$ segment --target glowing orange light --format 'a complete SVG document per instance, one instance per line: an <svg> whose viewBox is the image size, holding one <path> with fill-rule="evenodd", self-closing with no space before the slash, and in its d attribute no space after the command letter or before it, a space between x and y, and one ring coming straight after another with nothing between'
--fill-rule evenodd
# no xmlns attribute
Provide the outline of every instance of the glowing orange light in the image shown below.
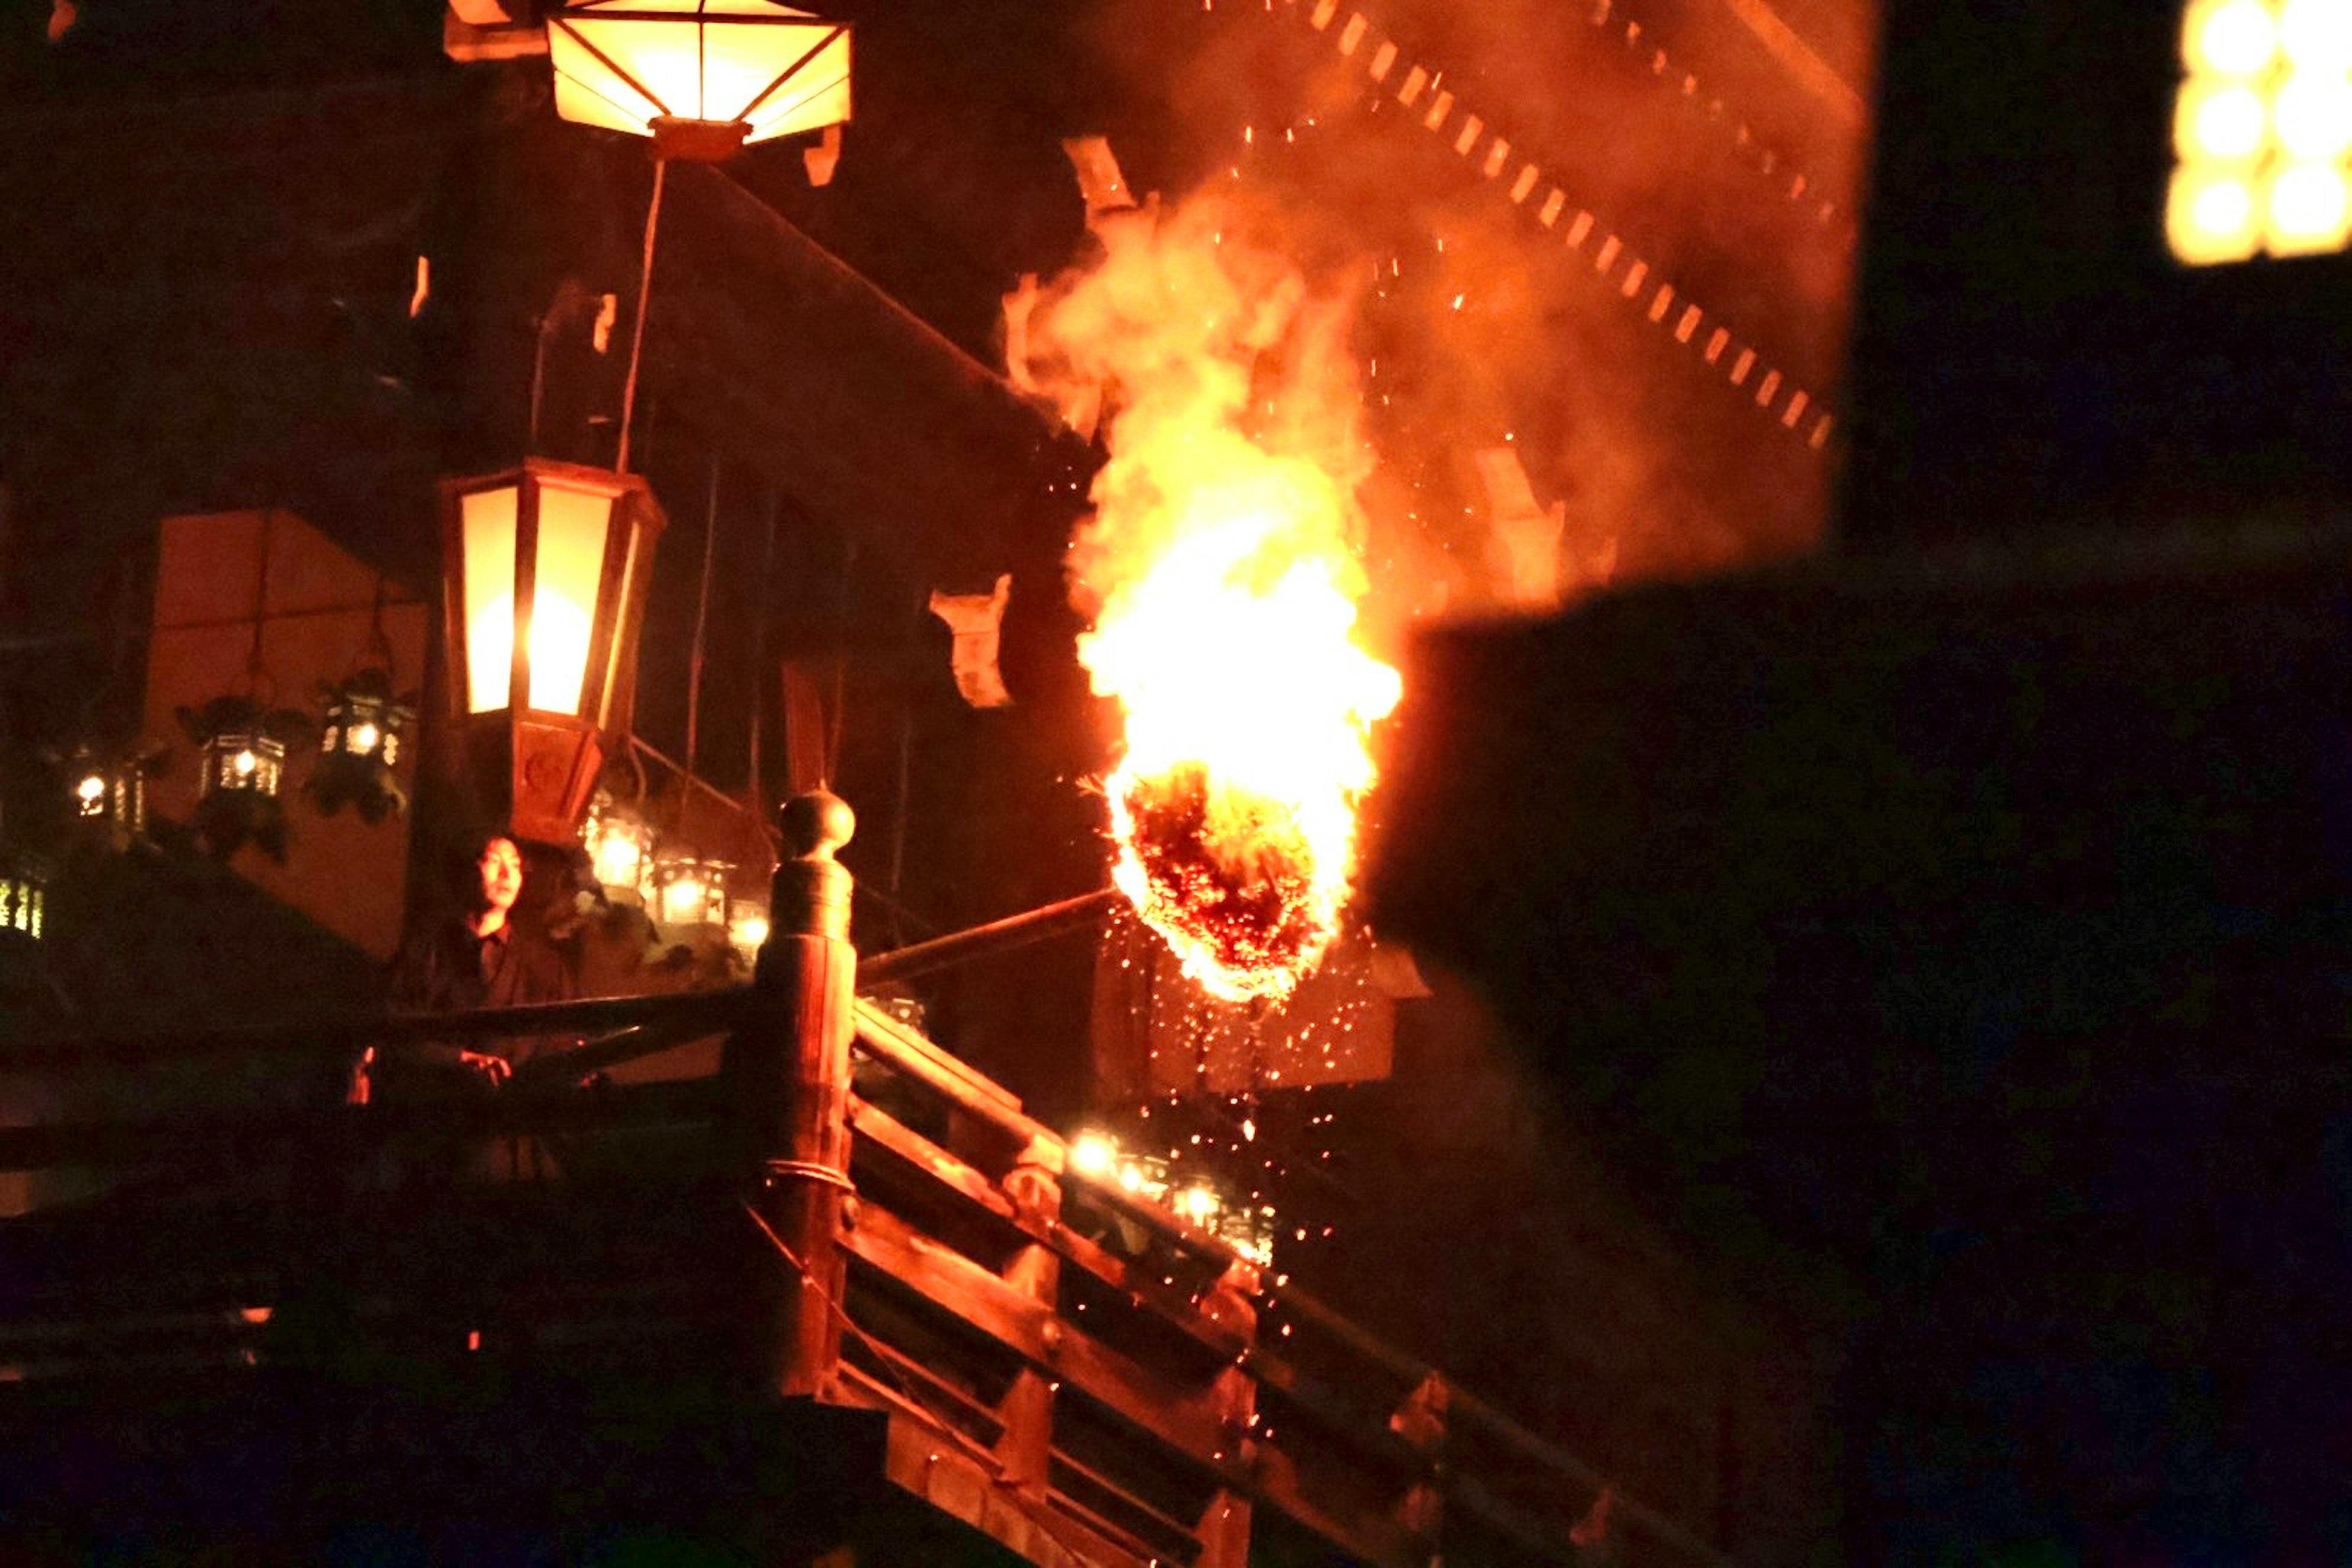
<svg viewBox="0 0 2352 1568"><path fill-rule="evenodd" d="M2166 207L2167 239L2175 258L2192 266L2237 261L2261 254L2293 256L2340 250L2352 239L2352 5L2341 0L2191 0L2184 13L2180 48L2188 71L2177 99L2173 140L2178 155Z"/></svg>
<svg viewBox="0 0 2352 1568"><path fill-rule="evenodd" d="M1358 804L1375 778L1367 730L1399 700L1399 677L1358 645L1358 605L1367 584L1353 552L1356 486L1369 470L1357 384L1336 307L1313 299L1294 268L1249 242L1243 216L1204 200L1155 221L1139 217L1099 228L1107 258L1032 320L1030 375L1073 408L1091 408L1108 385L1124 401L1109 423L1109 457L1095 485L1096 516L1073 546L1073 575L1094 625L1078 647L1097 693L1118 700L1126 732L1107 786L1116 852L1113 879L1205 991L1230 1001L1286 997L1337 938L1351 889Z"/></svg>
<svg viewBox="0 0 2352 1568"><path fill-rule="evenodd" d="M2346 174L2329 164L2294 164L2276 172L2270 184L2265 243L2275 255L2326 251L2340 248L2352 233L2352 192L2347 192Z"/></svg>
<svg viewBox="0 0 2352 1568"><path fill-rule="evenodd" d="M564 119L656 138L679 127L725 128L732 135L685 142L680 155L698 156L838 123L850 119L850 26L771 0L571 0L547 19L557 112Z"/></svg>
<svg viewBox="0 0 2352 1568"><path fill-rule="evenodd" d="M450 694L488 810L522 836L554 845L578 834L610 737L625 732L631 710L636 633L662 515L642 479L535 458L506 472L443 483L446 616Z"/></svg>
<svg viewBox="0 0 2352 1568"><path fill-rule="evenodd" d="M2340 0L2285 0L2280 10L2278 27L2279 45L2289 61L2298 69L2342 71L2352 67L2352 7Z"/></svg>
<svg viewBox="0 0 2352 1568"><path fill-rule="evenodd" d="M2352 85L2340 68L2331 72L2299 72L2288 78L2276 92L2273 110L2280 145L2290 159L2305 162L2333 161L2352 146Z"/></svg>
<svg viewBox="0 0 2352 1568"><path fill-rule="evenodd" d="M2207 0L2189 7L2183 32L2184 58L2191 71L2242 76L2259 72L2270 67L2278 46L2278 28L2270 6L2262 0Z"/></svg>
<svg viewBox="0 0 2352 1568"><path fill-rule="evenodd" d="M2175 172L2168 205L2168 238L2174 254L2184 262L2201 264L2242 259L2254 254L2258 237L2258 208L2252 185L2243 175L2190 165Z"/></svg>
<svg viewBox="0 0 2352 1568"><path fill-rule="evenodd" d="M2182 158L2234 160L2252 157L2262 152L2269 127L2269 110L2262 93L2242 81L2189 83L2181 92L2176 128L2176 146Z"/></svg>
<svg viewBox="0 0 2352 1568"><path fill-rule="evenodd" d="M561 711L574 707L587 660L591 627L586 612L568 599L543 590L535 598L528 648L530 668L529 700L531 707ZM469 674L471 706L476 712L505 708L512 654L514 607L510 594L480 607L468 627L468 646L476 657Z"/></svg>

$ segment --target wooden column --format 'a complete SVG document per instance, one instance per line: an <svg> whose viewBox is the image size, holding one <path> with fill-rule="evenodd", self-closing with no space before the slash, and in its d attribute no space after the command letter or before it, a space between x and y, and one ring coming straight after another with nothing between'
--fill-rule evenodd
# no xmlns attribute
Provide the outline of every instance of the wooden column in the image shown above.
<svg viewBox="0 0 2352 1568"><path fill-rule="evenodd" d="M1211 1496L1194 1531L1202 1546L1193 1568L1248 1568L1253 1507L1246 1493L1221 1488ZM1256 1382L1237 1358L1218 1373L1211 1394L1220 1415L1223 1444L1219 1458L1244 1468L1255 1463L1257 1444L1255 1436ZM1236 1335L1244 1354L1255 1343L1257 1315L1255 1300L1260 1287L1256 1268L1246 1262L1234 1261L1197 1303L1209 1320Z"/></svg>
<svg viewBox="0 0 2352 1568"><path fill-rule="evenodd" d="M815 1397L829 1391L837 1368L841 1331L832 1305L841 1300L844 1270L839 1241L850 1188L847 1110L856 956L849 937L852 877L833 857L854 833L855 818L845 803L822 790L793 798L782 809L782 823L790 857L777 868L772 885L771 932L756 964L754 1018L730 1039L723 1076L747 1141L755 1209L793 1255L769 1258L757 1276L754 1363L762 1388L785 1396Z"/></svg>
<svg viewBox="0 0 2352 1568"><path fill-rule="evenodd" d="M1049 1489L1055 1381L1047 1372L1032 1367L1018 1372L999 1407L1005 1427L996 1448L1005 1481L1024 1497L1041 1501ZM1024 1156L1006 1175L1001 1184L1023 1218L1049 1231L1060 1222L1061 1190L1054 1164ZM1032 1243L1018 1248L1001 1272L1005 1281L1053 1311L1059 1312L1060 1258L1050 1247Z"/></svg>

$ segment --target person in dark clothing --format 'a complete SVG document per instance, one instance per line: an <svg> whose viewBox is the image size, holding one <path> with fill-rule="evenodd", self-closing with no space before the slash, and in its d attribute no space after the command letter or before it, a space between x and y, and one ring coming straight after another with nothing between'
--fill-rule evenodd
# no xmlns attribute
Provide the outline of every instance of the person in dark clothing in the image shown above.
<svg viewBox="0 0 2352 1568"><path fill-rule="evenodd" d="M474 861L478 879L474 896L459 910L417 931L393 962L389 992L390 1010L402 1015L451 1013L570 1000L576 990L569 966L555 948L513 915L523 884L523 858L513 838L496 834L484 840ZM509 1079L514 1067L572 1043L569 1039L530 1036L486 1042L482 1050L443 1042L405 1042L378 1050L368 1070L373 1088L392 1095L438 1097L497 1088Z"/></svg>
<svg viewBox="0 0 2352 1568"><path fill-rule="evenodd" d="M362 1163L332 1142L314 1152L304 1184L320 1196L308 1207L314 1227L296 1238L286 1294L273 1321L271 1355L290 1363L313 1364L349 1352L360 1342L357 1302L369 1292L393 1289L373 1278L382 1239L429 1225L433 1215L462 1206L470 1189L547 1179L558 1167L555 1152L537 1136L470 1134L454 1115L446 1126L430 1118L396 1134ZM415 931L392 962L388 988L389 1009L398 1015L447 1014L570 1000L577 989L562 953L515 911L524 882L522 856L513 838L499 833L477 841L459 881L468 893L452 911ZM350 1101L445 1106L500 1092L520 1063L571 1047L571 1037L530 1035L471 1042L404 1041L370 1046L355 1065ZM512 1338L522 1332L488 1296L457 1289L422 1309L421 1331L446 1343L480 1342L485 1331Z"/></svg>

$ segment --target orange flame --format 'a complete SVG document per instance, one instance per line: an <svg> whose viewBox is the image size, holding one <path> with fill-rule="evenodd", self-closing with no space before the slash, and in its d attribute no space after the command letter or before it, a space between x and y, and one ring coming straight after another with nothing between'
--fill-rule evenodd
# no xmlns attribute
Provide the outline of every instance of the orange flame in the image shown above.
<svg viewBox="0 0 2352 1568"><path fill-rule="evenodd" d="M1296 268L1244 239L1230 208L1196 202L1164 218L1152 211L1108 215L1095 226L1107 255L1097 269L1062 285L1027 327L1026 379L1058 395L1066 412L1114 403L1093 518L1072 545L1074 594L1095 623L1078 647L1096 692L1121 704L1126 734L1108 782L1118 885L1209 993L1232 1001L1285 997L1339 935L1354 868L1357 805L1376 777L1366 731L1398 701L1399 677L1357 645L1357 607L1367 584L1351 544L1359 525L1354 489L1370 469L1340 303L1312 300Z"/></svg>

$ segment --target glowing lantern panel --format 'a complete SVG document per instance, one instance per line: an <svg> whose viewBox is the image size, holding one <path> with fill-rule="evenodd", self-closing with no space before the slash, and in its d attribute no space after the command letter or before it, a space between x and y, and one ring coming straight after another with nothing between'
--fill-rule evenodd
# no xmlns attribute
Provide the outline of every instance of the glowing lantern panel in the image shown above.
<svg viewBox="0 0 2352 1568"><path fill-rule="evenodd" d="M27 861L12 862L0 857L0 931L38 942L44 935L47 878L40 868Z"/></svg>
<svg viewBox="0 0 2352 1568"><path fill-rule="evenodd" d="M2352 0L2193 0L2184 11L2180 51L2186 72L2176 103L2174 139L2177 158L2166 205L2167 242L2178 261L2197 266L2243 260L2263 254L2281 257L2340 251L2352 244Z"/></svg>
<svg viewBox="0 0 2352 1568"><path fill-rule="evenodd" d="M74 777L69 792L75 816L86 828L102 826L134 837L144 832L145 811L145 770L140 759L118 763L100 763L84 766Z"/></svg>
<svg viewBox="0 0 2352 1568"><path fill-rule="evenodd" d="M286 753L285 744L263 733L231 731L213 736L205 745L205 766L201 786L201 795L238 792L274 797L278 793Z"/></svg>
<svg viewBox="0 0 2352 1568"><path fill-rule="evenodd" d="M728 904L728 933L730 945L746 956L755 955L767 940L771 928L768 911L764 904L753 900L734 900Z"/></svg>
<svg viewBox="0 0 2352 1568"><path fill-rule="evenodd" d="M653 874L655 919L662 925L673 927L725 926L728 919L727 887L729 866L719 861L682 857L656 861Z"/></svg>
<svg viewBox="0 0 2352 1568"><path fill-rule="evenodd" d="M600 795L583 831L583 840L594 877L610 897L633 904L640 900L650 870L654 834L649 825L634 813Z"/></svg>
<svg viewBox="0 0 2352 1568"><path fill-rule="evenodd" d="M407 709L379 699L348 694L329 705L320 744L323 752L379 761L387 768L398 764L403 731L411 714Z"/></svg>
<svg viewBox="0 0 2352 1568"><path fill-rule="evenodd" d="M579 716L593 638L592 613L598 601L612 509L612 497L551 484L541 488L533 590L528 607L528 707ZM519 488L498 488L464 496L469 710L479 713L508 708L513 672L514 629L519 620L515 591Z"/></svg>
<svg viewBox="0 0 2352 1568"><path fill-rule="evenodd" d="M625 731L629 720L636 637L654 546L664 521L642 479L534 458L512 472L445 484L446 624L457 714L466 724L478 778L491 787L493 807L508 807L515 832L546 844L569 841L579 832L609 736Z"/></svg>
<svg viewBox="0 0 2352 1568"><path fill-rule="evenodd" d="M849 25L768 0L577 0L551 16L547 28L557 110L564 119L657 139L663 155L705 160L724 157L740 146L840 123L851 118Z"/></svg>

